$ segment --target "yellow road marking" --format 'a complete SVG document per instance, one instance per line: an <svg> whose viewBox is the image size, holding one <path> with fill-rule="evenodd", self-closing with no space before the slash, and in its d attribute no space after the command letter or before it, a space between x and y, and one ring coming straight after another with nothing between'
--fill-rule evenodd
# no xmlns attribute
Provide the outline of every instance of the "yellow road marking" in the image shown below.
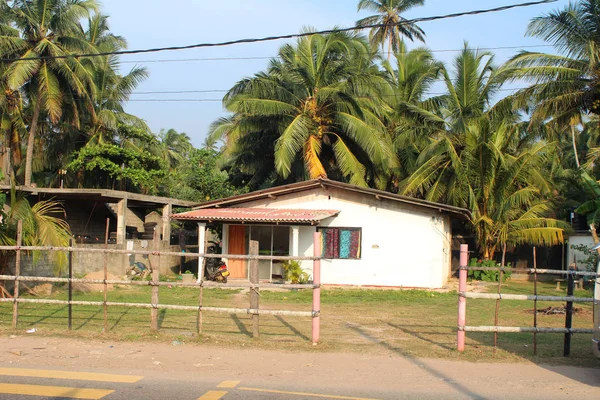
<svg viewBox="0 0 600 400"><path fill-rule="evenodd" d="M234 388L241 382L239 381L224 381L217 385L218 388Z"/></svg>
<svg viewBox="0 0 600 400"><path fill-rule="evenodd" d="M267 389L240 387L239 390L252 391L268 393L283 394L296 395L300 396L313 397L318 397L332 399L359 400L377 400L375 399L367 398L351 397L347 396L333 395L314 393L298 392L286 391Z"/></svg>
<svg viewBox="0 0 600 400"><path fill-rule="evenodd" d="M48 386L0 383L0 394L27 395L35 396L54 397L82 399L100 399L114 392L114 390L94 389L76 388L70 387Z"/></svg>
<svg viewBox="0 0 600 400"><path fill-rule="evenodd" d="M142 376L133 376L97 373L78 372L66 371L44 370L17 368L0 368L0 375L11 376L46 378L57 379L79 380L90 381L98 381L116 383L134 383L144 378Z"/></svg>
<svg viewBox="0 0 600 400"><path fill-rule="evenodd" d="M227 391L209 391L197 399L198 400L218 400L228 393Z"/></svg>

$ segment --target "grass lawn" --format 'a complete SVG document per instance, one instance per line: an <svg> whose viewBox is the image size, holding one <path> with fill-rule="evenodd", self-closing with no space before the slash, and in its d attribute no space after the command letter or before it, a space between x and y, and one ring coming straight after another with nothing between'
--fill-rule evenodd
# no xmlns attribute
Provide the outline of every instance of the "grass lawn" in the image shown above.
<svg viewBox="0 0 600 400"><path fill-rule="evenodd" d="M477 361L508 361L531 360L537 362L598 366L598 360L592 356L590 335L573 335L571 357L567 359L562 357L564 334L538 334L538 355L533 357L533 334L500 334L498 348L493 349L493 333L467 333L466 353L460 354L455 351L458 294L415 290L324 289L322 293L321 340L318 350L378 353L392 352L411 357L436 357ZM216 343L233 346L250 345L257 347L272 348L276 345L283 349L313 349L311 342L311 318L260 316L261 338L255 341L251 336L251 316L203 312L203 335L195 335L197 317L194 311L159 310L160 333L150 331L150 309L114 307L108 309L108 332L103 332L103 307L73 306L73 331L67 331L68 306L21 304L18 332L36 326L41 334L64 335L82 337L104 337L111 340L153 340ZM311 310L312 291L278 291L261 291L260 308L271 309ZM533 326L533 302L501 300L499 324L507 326ZM217 289L204 289L204 306L248 307L248 294L239 290ZM467 325L494 325L495 300L469 299L467 303ZM160 287L160 304L198 305L199 289ZM150 303L150 287L121 287L108 292L108 301ZM573 317L573 326L579 328L592 328L592 304L575 304L578 310ZM0 332L7 334L11 332L12 304L0 302ZM509 281L503 284L503 293L533 293L533 283ZM538 327L564 327L564 315L538 315ZM539 295L564 295L551 283L538 283ZM103 293L74 293L74 300L102 301ZM57 289L50 299L67 299L65 289ZM575 296L592 297L592 290L577 290ZM562 305L559 303L538 302L538 308ZM488 292L496 292L496 285L485 287Z"/></svg>

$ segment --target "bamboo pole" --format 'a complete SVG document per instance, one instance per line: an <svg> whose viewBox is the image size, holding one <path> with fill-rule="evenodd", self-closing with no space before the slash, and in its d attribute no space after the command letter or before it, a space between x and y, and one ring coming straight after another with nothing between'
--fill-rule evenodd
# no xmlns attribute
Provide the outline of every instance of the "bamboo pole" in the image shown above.
<svg viewBox="0 0 600 400"><path fill-rule="evenodd" d="M595 298L585 298L569 296L547 296L537 295L539 296L531 295L505 294L482 293L464 292L459 292L460 297L475 299L496 299L500 298L506 300L514 300L531 301L536 299L539 301L552 301L561 302L565 301L576 302L593 302Z"/></svg>
<svg viewBox="0 0 600 400"><path fill-rule="evenodd" d="M517 327L495 326L465 326L458 328L466 332L490 332L513 333L563 333L568 334L579 333L586 334L593 333L594 329L582 328L557 328L535 327Z"/></svg>
<svg viewBox="0 0 600 400"><path fill-rule="evenodd" d="M241 308L211 307L204 306L202 311L212 312L232 314L232 313L254 315L252 314L267 315L291 316L306 317L314 317L315 313L311 311L268 310L261 309ZM170 305L157 305L145 303L106 302L109 307L126 307L152 309L189 310L195 311L200 307L196 306ZM44 304L63 305L71 304L85 306L102 306L104 303L100 301L75 301L44 299L37 299L21 298L17 300L18 303ZM0 298L0 303L8 303L13 302L16 300L9 298Z"/></svg>
<svg viewBox="0 0 600 400"><path fill-rule="evenodd" d="M259 279L258 260L250 260L249 265L250 275L250 283L257 284ZM250 308L258 310L259 308L259 293L257 288L250 288ZM259 328L259 314L253 314L252 317L253 334L253 338L257 339L260 335ZM258 241L250 240L249 249L250 255L257 255L259 250L259 245Z"/></svg>
<svg viewBox="0 0 600 400"><path fill-rule="evenodd" d="M55 252L59 251L66 252L70 251L77 252L105 253L114 254L129 254L144 255L188 257L197 258L203 257L208 258L222 258L247 260L251 259L262 260L301 260L312 261L316 258L321 260L321 257L301 256L274 256L258 255L254 256L235 254L221 254L199 253L187 253L167 251L114 249L73 247L55 246L21 246L20 249L24 251L51 251ZM12 251L17 250L17 246L0 246L0 251Z"/></svg>
<svg viewBox="0 0 600 400"><path fill-rule="evenodd" d="M466 339L464 330L461 330L460 327L466 325L466 300L467 296L461 296L460 293L466 293L467 271L464 267L466 267L468 263L468 244L460 244L460 256L459 263L460 267L459 272L459 287L458 310L458 318L457 345L457 350L460 352L464 352L465 348L465 341Z"/></svg>
<svg viewBox="0 0 600 400"><path fill-rule="evenodd" d="M158 323L158 315L159 293L159 286L155 283L159 283L159 277L160 259L158 255L156 260L155 258L155 264L159 264L155 266L150 263L152 267L152 289L151 302L153 306L151 310L151 329L154 331L158 331L159 328ZM153 239L153 246L155 253L159 253L159 246L158 233L155 228Z"/></svg>
<svg viewBox="0 0 600 400"><path fill-rule="evenodd" d="M505 265L506 247L506 243L504 243L503 248L501 264L501 268L498 281L497 293L500 294L503 280L504 269ZM495 312L494 325L498 325L499 314L500 302L501 299L497 299L495 306ZM498 333L494 332L494 352L497 347Z"/></svg>
<svg viewBox="0 0 600 400"><path fill-rule="evenodd" d="M20 284L19 278L21 271L21 250L17 249L15 256L15 278L17 278L14 283L14 289L13 298L15 301L13 304L12 328L16 330L18 323L18 315L19 311L18 303ZM22 220L17 220L17 234L16 243L17 247L20 247L22 243Z"/></svg>
<svg viewBox="0 0 600 400"><path fill-rule="evenodd" d="M536 248L534 245L533 250L533 254L534 276L534 297L535 295L534 304L534 309L533 318L534 328L537 328L537 293L538 295L537 288L537 259ZM533 354L537 356L537 333L538 332L534 331L533 336Z"/></svg>
<svg viewBox="0 0 600 400"><path fill-rule="evenodd" d="M107 300L107 295L108 289L107 285L108 273L107 269L108 267L108 253L104 253L103 278L104 276L103 292L103 296L104 304L103 308L104 314L104 323L103 332L108 332L108 317L107 304L106 306ZM107 217L106 222L104 248L108 250L108 245L109 229L110 219Z"/></svg>
<svg viewBox="0 0 600 400"><path fill-rule="evenodd" d="M256 284L240 282L238 283L221 283L205 281L201 283L193 282L188 283L180 282L156 282L156 286L167 286L201 288L254 288L301 289L311 289L318 288L320 285L308 284L278 284L260 283ZM0 275L0 280L9 281L21 281L66 283L70 282L69 278L43 277L34 277L24 276L16 277L12 275ZM107 279L107 284L130 286L153 286L153 281L139 281L113 280ZM94 279L74 278L70 280L74 283L104 284L104 279Z"/></svg>

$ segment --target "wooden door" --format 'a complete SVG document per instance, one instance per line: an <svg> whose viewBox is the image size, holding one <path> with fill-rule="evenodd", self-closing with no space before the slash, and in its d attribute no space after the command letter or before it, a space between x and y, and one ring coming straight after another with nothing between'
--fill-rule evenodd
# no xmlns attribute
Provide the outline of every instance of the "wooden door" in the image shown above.
<svg viewBox="0 0 600 400"><path fill-rule="evenodd" d="M229 225L229 243L228 254L236 254L245 255L247 254L245 232L245 226L241 225ZM248 277L247 272L247 260L237 259L229 259L227 267L230 273L231 273L230 278L242 278L246 279Z"/></svg>

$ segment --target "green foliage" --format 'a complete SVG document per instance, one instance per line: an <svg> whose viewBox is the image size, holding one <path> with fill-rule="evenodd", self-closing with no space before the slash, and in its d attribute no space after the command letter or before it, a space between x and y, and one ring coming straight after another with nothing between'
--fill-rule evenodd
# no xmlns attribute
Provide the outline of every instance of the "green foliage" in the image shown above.
<svg viewBox="0 0 600 400"><path fill-rule="evenodd" d="M571 249L583 253L585 256L585 258L577 260L577 267L583 266L586 270L591 271L596 271L599 259L599 256L596 250L593 250L593 246L590 246L582 244L580 245L570 245Z"/></svg>
<svg viewBox="0 0 600 400"><path fill-rule="evenodd" d="M285 272L285 279L290 282L294 284L298 284L298 283L302 284L307 283L310 279L310 275L302 269L299 261L293 260L286 260L282 265Z"/></svg>
<svg viewBox="0 0 600 400"><path fill-rule="evenodd" d="M469 270L468 273L468 279L475 280L479 280L487 282L498 282L500 278L500 271L488 270ZM500 267L500 264L492 260L479 260L476 258L472 258L469 263L469 267L488 267L493 268ZM504 271L502 280L503 282L509 279L512 273L510 269ZM505 268L511 268L510 263L505 266Z"/></svg>

